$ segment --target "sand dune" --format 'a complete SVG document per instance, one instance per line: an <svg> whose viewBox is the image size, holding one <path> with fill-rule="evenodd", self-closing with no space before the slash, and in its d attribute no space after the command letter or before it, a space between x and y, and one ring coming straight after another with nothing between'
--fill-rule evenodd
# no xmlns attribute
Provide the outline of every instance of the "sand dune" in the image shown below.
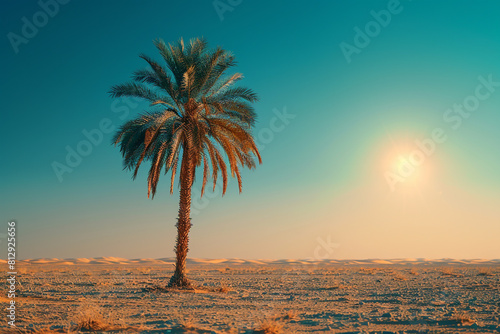
<svg viewBox="0 0 500 334"><path fill-rule="evenodd" d="M250 259L239 259L235 258L227 259L218 259L188 258L188 264L203 265L286 265L292 266L297 265L398 265L480 265L496 265L500 264L500 259L426 259L422 258L418 259L413 258L395 259L373 259L351 260L323 259L325 260L297 259L281 259L277 260L261 259L256 260ZM110 265L114 264L129 265L151 265L155 264L160 265L175 263L175 258L158 258L160 259L146 258L128 259L116 257L99 257L95 258L67 258L63 259L53 258L43 258L20 260L16 262L35 265L51 264L68 265ZM6 264L7 260L0 259L0 264Z"/></svg>
<svg viewBox="0 0 500 334"><path fill-rule="evenodd" d="M197 263L210 264L214 264L225 263L229 260L225 259L202 259L190 258L192 259L188 259L188 263Z"/></svg>
<svg viewBox="0 0 500 334"><path fill-rule="evenodd" d="M394 264L394 263L389 261L383 260L373 260L373 263L380 264Z"/></svg>

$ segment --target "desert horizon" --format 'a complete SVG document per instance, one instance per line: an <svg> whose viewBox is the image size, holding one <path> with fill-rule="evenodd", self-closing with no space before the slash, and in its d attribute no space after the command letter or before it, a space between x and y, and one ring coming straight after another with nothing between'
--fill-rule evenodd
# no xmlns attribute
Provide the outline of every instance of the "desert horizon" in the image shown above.
<svg viewBox="0 0 500 334"><path fill-rule="evenodd" d="M440 259L410 258L382 259L378 258L368 259L317 259L311 258L307 259L252 259L230 258L210 259L212 258L191 258L187 257L186 262L190 264L254 264L261 265L268 264L272 265L281 264L326 264L367 265L371 264L376 265L398 265L443 264L447 265L458 264L465 264L470 265L479 264L500 264L500 259L458 259L444 258ZM23 259L17 259L16 263L33 264L54 264L67 265L90 264L175 264L175 257L155 258L144 258L128 259L117 257L107 256L109 257L81 258L45 258ZM0 264L7 264L7 260L0 259Z"/></svg>
<svg viewBox="0 0 500 334"><path fill-rule="evenodd" d="M415 259L385 260L329 260L303 261L293 260L187 259L188 272L193 288L181 290L173 288L165 289L164 283L175 269L175 258L129 260L115 257L103 257L87 259L54 259L22 260L17 263L19 281L17 306L24 316L18 320L16 332L7 328L6 333L101 333L115 332L126 333L301 333L314 332L337 333L491 333L500 331L499 316L500 260L420 260ZM2 291L1 303L9 302Z"/></svg>

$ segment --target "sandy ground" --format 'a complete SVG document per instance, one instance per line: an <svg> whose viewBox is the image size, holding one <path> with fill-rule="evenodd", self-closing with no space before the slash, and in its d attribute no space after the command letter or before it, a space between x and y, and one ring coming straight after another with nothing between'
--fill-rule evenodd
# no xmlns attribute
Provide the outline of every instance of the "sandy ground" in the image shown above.
<svg viewBox="0 0 500 334"><path fill-rule="evenodd" d="M83 332L86 327L98 332L147 333L297 333L316 332L339 333L500 333L500 260L470 260L466 261L448 260L433 261L421 259L348 261L240 260L210 260L192 259L188 260L189 276L200 287L194 291L154 291L154 287L167 282L173 270L173 259L138 259L100 258L96 259L47 259L18 261L18 294L16 308L18 332L52 333ZM4 312L8 300L4 284L0 293L2 312L0 333L9 333ZM0 260L0 267L6 272L5 262Z"/></svg>

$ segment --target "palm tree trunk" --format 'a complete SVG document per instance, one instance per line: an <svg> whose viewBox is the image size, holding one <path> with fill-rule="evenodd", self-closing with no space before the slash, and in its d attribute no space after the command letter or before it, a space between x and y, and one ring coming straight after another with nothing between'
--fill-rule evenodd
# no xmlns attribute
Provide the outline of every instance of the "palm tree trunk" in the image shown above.
<svg viewBox="0 0 500 334"><path fill-rule="evenodd" d="M180 183L181 187L180 192L180 201L178 217L178 221L176 225L177 229L177 238L174 250L176 254L176 260L175 271L169 282L168 286L175 287L190 288L191 284L187 277L185 272L188 247L189 232L191 227L190 209L191 201L191 189L193 181L193 165L190 156L189 148L185 147L182 160L180 178Z"/></svg>

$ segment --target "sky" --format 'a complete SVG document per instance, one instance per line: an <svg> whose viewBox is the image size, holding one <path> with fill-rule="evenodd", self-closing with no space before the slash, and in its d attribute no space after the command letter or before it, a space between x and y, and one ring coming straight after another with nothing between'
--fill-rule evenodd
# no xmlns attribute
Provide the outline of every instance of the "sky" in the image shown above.
<svg viewBox="0 0 500 334"><path fill-rule="evenodd" d="M112 100L108 93L111 85L127 82L134 71L146 67L138 55L144 53L160 60L152 41L159 38L169 42L203 36L213 48L218 45L235 54L244 85L252 88L260 97L255 106L259 118L253 132L264 163L243 173L243 191L240 195L234 178L223 198L219 189L200 200L199 181L194 184L189 256L197 258L300 259L437 258L500 258L500 48L499 1L317 1L257 1L238 0L194 1L43 0L38 1L2 1L0 13L2 72L0 134L1 141L0 188L1 254L5 258L7 221L17 221L17 255L18 259L95 257L152 258L173 257L179 194L169 194L169 176L161 180L154 200L148 199L146 174L143 169L135 181L123 170L120 151L110 143L114 129L148 109L147 105L134 100ZM63 174L55 166L65 166Z"/></svg>

